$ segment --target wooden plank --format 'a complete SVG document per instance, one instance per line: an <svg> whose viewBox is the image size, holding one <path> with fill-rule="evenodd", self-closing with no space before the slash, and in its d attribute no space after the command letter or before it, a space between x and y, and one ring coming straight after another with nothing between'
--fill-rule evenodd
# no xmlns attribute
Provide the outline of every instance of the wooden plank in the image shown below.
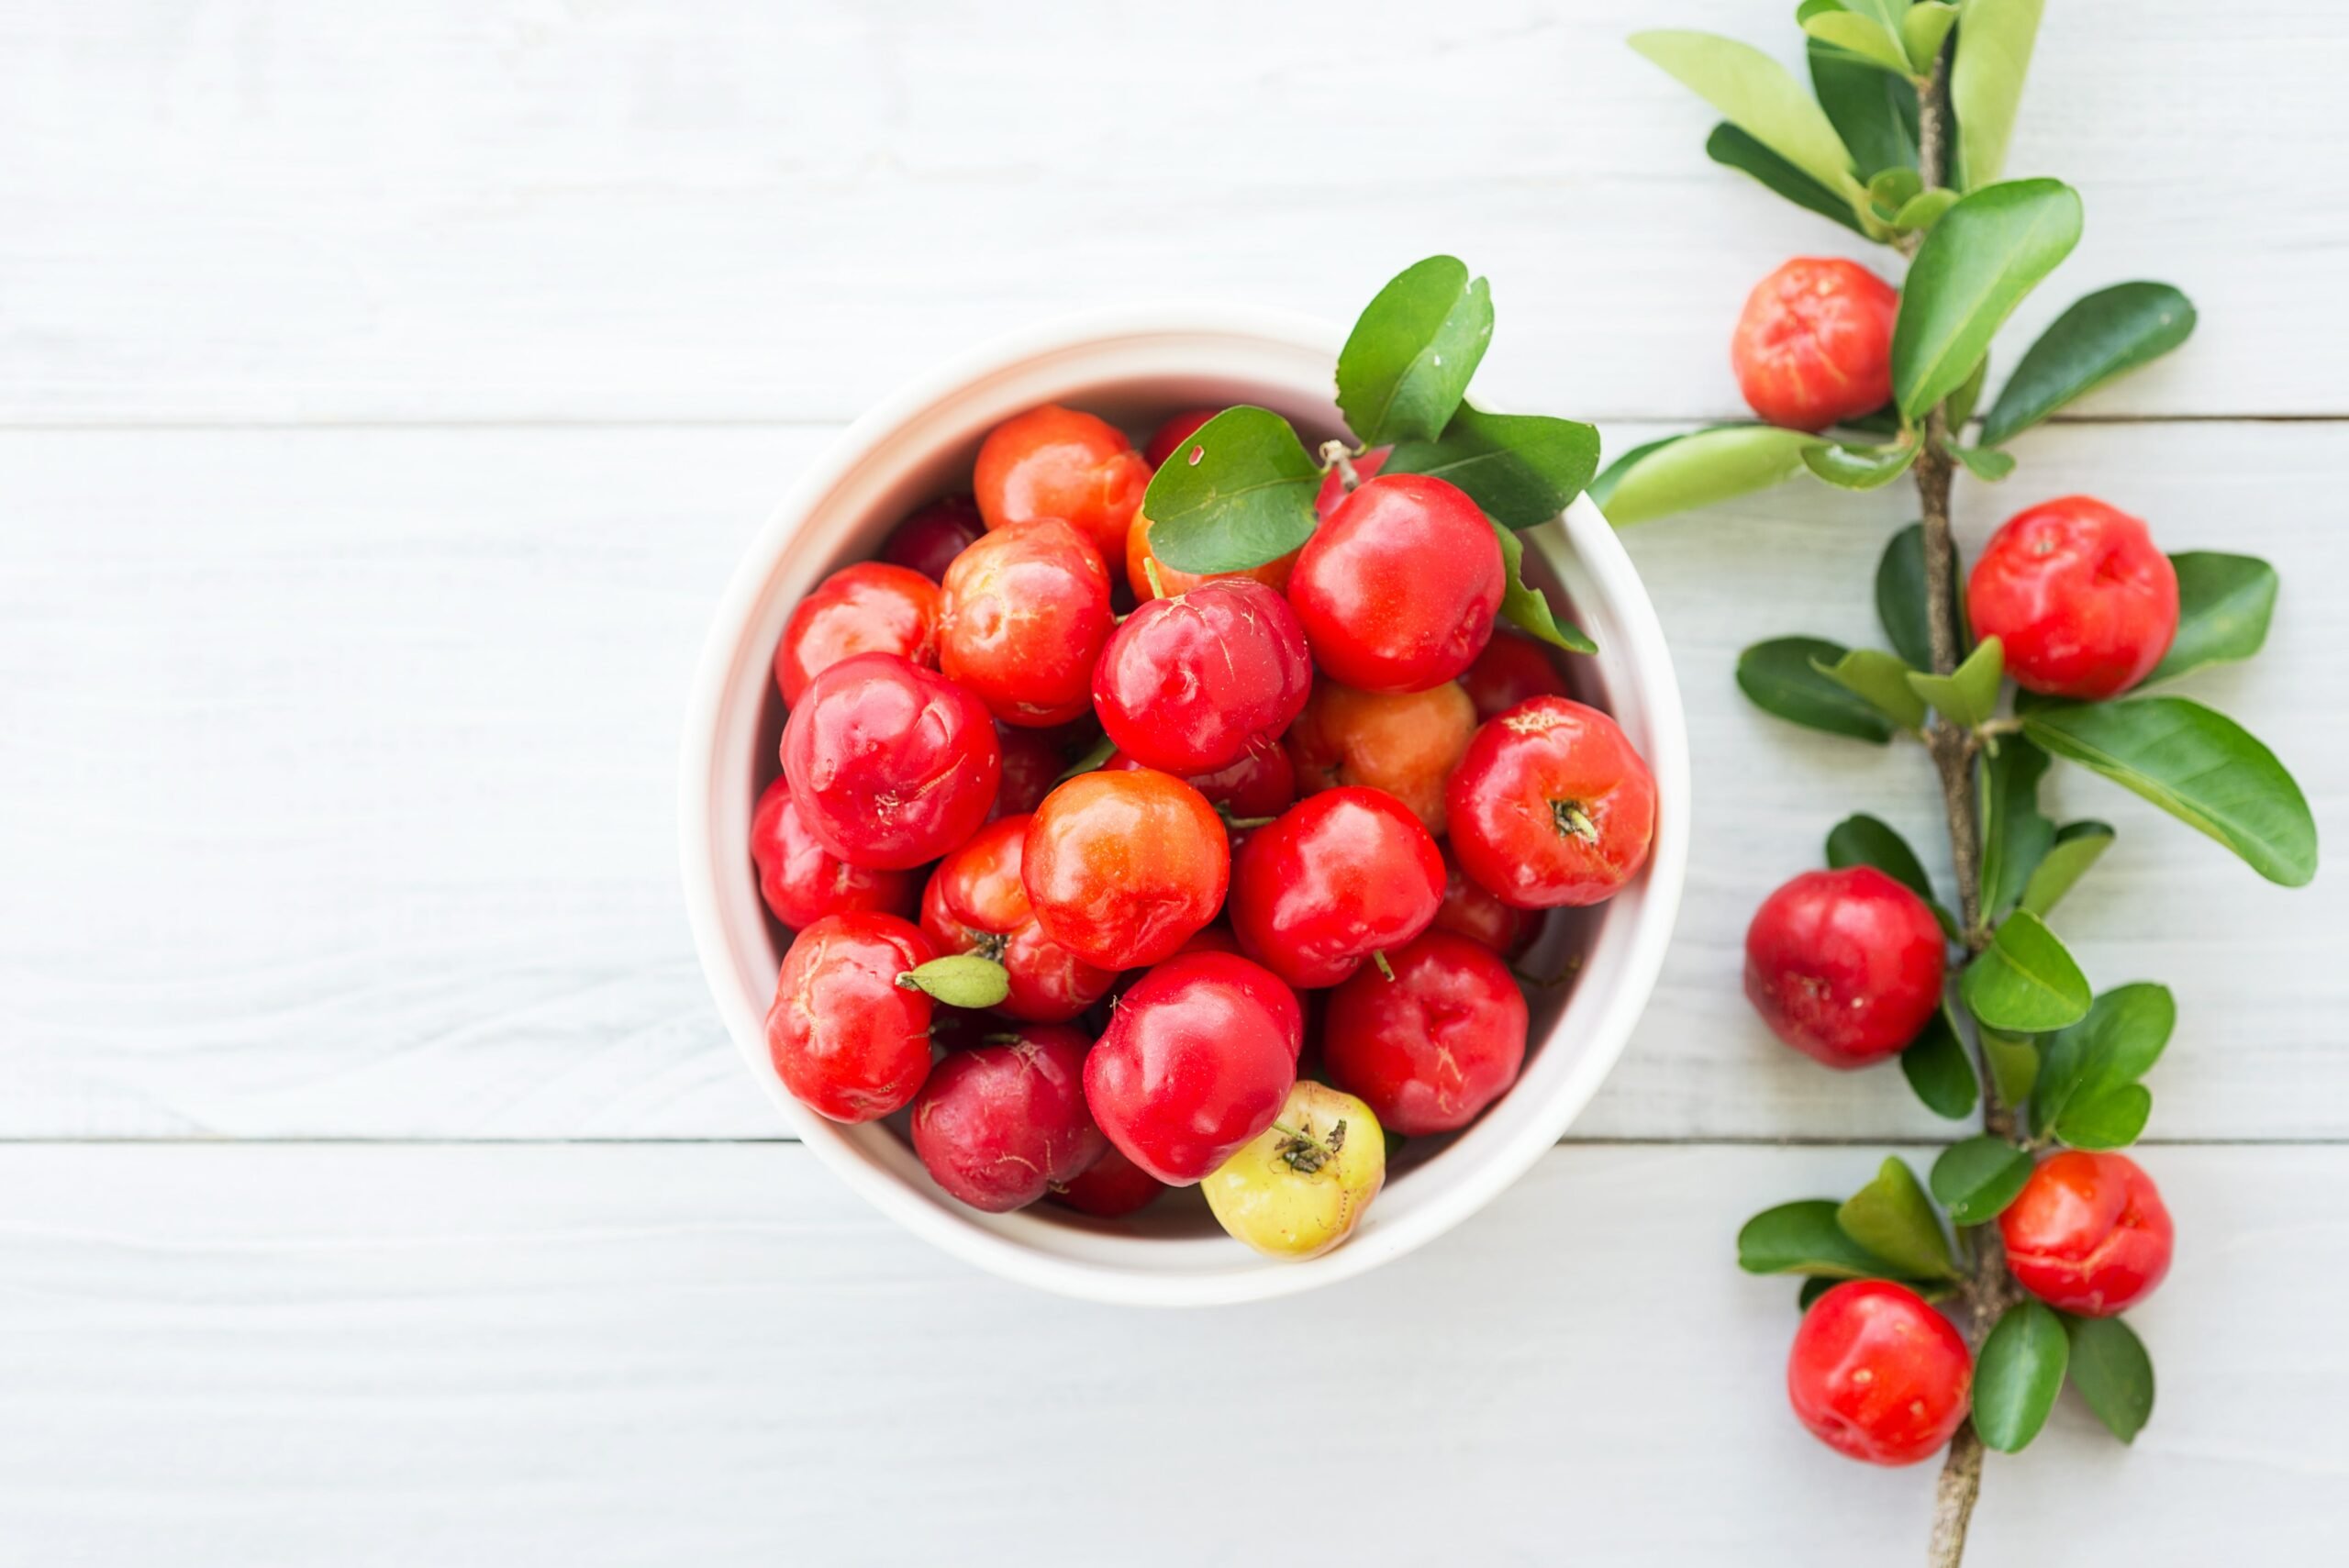
<svg viewBox="0 0 2349 1568"><path fill-rule="evenodd" d="M1708 27L1797 58L1787 16L1734 0L1656 0L1576 8L1510 0L1429 17L1397 0L1321 0L1284 7L1277 28L1240 0L1102 17L1097 7L705 4L431 0L354 18L342 8L128 4L0 7L0 416L13 421L845 417L946 351L1068 308L1175 295L1346 315L1400 264L1435 249L1456 250L1497 280L1502 321L1489 376L1589 416L1690 417L1742 412L1725 365L1728 328L1747 288L1785 256L1859 243L1702 158L1710 113L1622 45L1642 26ZM2344 414L2349 167L2325 157L2349 61L2349 22L2291 0L2245 0L2218 27L2190 0L2145 0L2118 27L2098 6L2050 6L2011 172L2064 175L2087 197L2087 239L2016 328L2021 333L2091 286L2151 272L2187 287L2206 322L2188 352L2096 398L2102 414Z"/></svg>
<svg viewBox="0 0 2349 1568"><path fill-rule="evenodd" d="M1932 1472L1856 1467L1801 1434L1783 1404L1794 1285L1735 1273L1730 1235L1758 1203L1856 1184L1873 1151L1615 1148L1562 1149L1486 1212L1415 1257L1312 1297L1213 1312L1156 1313L1065 1303L974 1273L885 1224L794 1147L83 1148L0 1148L0 1532L14 1561L223 1563L955 1562L1241 1562L1299 1548L1344 1562L1797 1560L1828 1568L1913 1560L1921 1547ZM2326 1561L2349 1464L2349 1357L2332 1326L2349 1151L2202 1149L2149 1155L2180 1229L2180 1266L2134 1320L2157 1359L2160 1402L2133 1449L2112 1442L2069 1395L2031 1453L1992 1459L1974 1535L1979 1562L2210 1563L2252 1545L2284 1561Z"/></svg>

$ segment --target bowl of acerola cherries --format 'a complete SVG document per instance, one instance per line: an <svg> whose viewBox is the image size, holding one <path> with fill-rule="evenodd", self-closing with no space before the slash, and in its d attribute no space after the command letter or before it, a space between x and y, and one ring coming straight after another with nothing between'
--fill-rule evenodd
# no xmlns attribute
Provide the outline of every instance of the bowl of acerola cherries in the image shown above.
<svg viewBox="0 0 2349 1568"><path fill-rule="evenodd" d="M729 1032L796 1134L863 1194L917 1233L997 1273L1093 1299L1173 1305L1270 1296L1355 1273L1436 1236L1493 1197L1556 1140L1617 1057L1654 981L1680 894L1689 797L1684 723L1659 626L1626 557L1589 500L1522 534L1523 576L1589 631L1597 654L1567 654L1511 628L1501 613L1520 569L1475 501L1436 473L1381 473L1384 449L1346 449L1331 378L1338 335L1312 322L1222 310L1074 319L997 343L914 384L861 420L783 505L739 570L707 648L685 740L683 850L696 940ZM1244 571L1195 573L1158 559L1143 495L1219 411L1244 406L1286 418L1310 449L1334 437L1304 544Z"/></svg>

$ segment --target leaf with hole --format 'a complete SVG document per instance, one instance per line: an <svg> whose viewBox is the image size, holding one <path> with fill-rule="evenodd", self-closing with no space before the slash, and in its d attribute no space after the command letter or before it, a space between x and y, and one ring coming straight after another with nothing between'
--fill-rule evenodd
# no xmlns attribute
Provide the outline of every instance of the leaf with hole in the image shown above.
<svg viewBox="0 0 2349 1568"><path fill-rule="evenodd" d="M1705 144L1706 154L1719 164L1740 171L1796 205L1838 223L1860 235L1867 234L1846 195L1820 183L1734 125L1723 121L1716 126Z"/></svg>
<svg viewBox="0 0 2349 1568"><path fill-rule="evenodd" d="M1923 724L1926 705L1908 684L1909 667L1895 656L1874 650L1850 650L1832 665L1819 665L1820 673L1856 695L1901 728L1915 730Z"/></svg>
<svg viewBox="0 0 2349 1568"><path fill-rule="evenodd" d="M2116 831L2109 825L2093 819L2065 824L2055 831L2049 847L2030 873L2019 899L2019 906L2043 917L2113 843Z"/></svg>
<svg viewBox="0 0 2349 1568"><path fill-rule="evenodd" d="M1986 1134L1969 1138L1949 1147L1936 1159L1929 1177L1932 1193L1959 1226L1986 1224L2012 1202L2027 1182L2034 1163L2027 1152L2003 1138Z"/></svg>
<svg viewBox="0 0 2349 1568"><path fill-rule="evenodd" d="M1896 402L1908 417L1916 421L1964 384L1987 351L1992 337L2023 298L2073 250L2082 228L2082 208L2077 193L2056 180L2039 179L1987 186L1961 199L1940 218L1916 251L1902 291L1891 350Z"/></svg>
<svg viewBox="0 0 2349 1568"><path fill-rule="evenodd" d="M1813 39L1807 48L1808 66L1817 101L1852 156L1857 173L1865 179L1891 167L1918 167L1919 106L1916 88L1907 78L1890 73L1846 52Z"/></svg>
<svg viewBox="0 0 2349 1568"><path fill-rule="evenodd" d="M1948 1119L1960 1119L1970 1115L1978 1098L1978 1080L1973 1064L1946 1006L1937 1010L1916 1039L1902 1051L1899 1058L1902 1073L1920 1100L1937 1115Z"/></svg>
<svg viewBox="0 0 2349 1568"><path fill-rule="evenodd" d="M2121 1318L2088 1318L2065 1316L2064 1325L2070 1345L2068 1378L2100 1422L2124 1443L2132 1442L2149 1418L2154 1401L2154 1371L2142 1341Z"/></svg>
<svg viewBox="0 0 2349 1568"><path fill-rule="evenodd" d="M2169 651L2145 681L2147 684L2174 678L2208 664L2245 660L2256 654L2265 643L2278 590L2278 577L2272 565L2255 557L2211 552L2185 552L2170 557L2176 574L2180 601L2180 620Z"/></svg>
<svg viewBox="0 0 2349 1568"><path fill-rule="evenodd" d="M1966 0L1950 72L1950 102L1957 121L1957 163L1963 184L1969 190L1987 186L2001 174L2040 21L2043 0Z"/></svg>
<svg viewBox="0 0 2349 1568"><path fill-rule="evenodd" d="M1570 621L1557 619L1542 590L1525 584L1521 573L1524 546L1518 535L1493 523L1505 562L1505 590L1500 610L1501 619L1537 639L1566 651L1587 654L1598 652L1597 644Z"/></svg>
<svg viewBox="0 0 2349 1568"><path fill-rule="evenodd" d="M2105 383L2176 349L2187 339L2196 325L2195 308L2180 291L2165 284L2133 281L2090 293L2065 309L2031 346L1986 416L1981 439L1986 446L1997 447Z"/></svg>
<svg viewBox="0 0 2349 1568"><path fill-rule="evenodd" d="M1910 670L1906 678L1914 692L1953 726L1967 730L1985 723L1995 714L2004 671L2002 640L1995 636L1983 639L1951 674L1943 676Z"/></svg>
<svg viewBox="0 0 2349 1568"><path fill-rule="evenodd" d="M1846 194L1855 189L1851 157L1821 108L1777 62L1760 50L1737 40L1698 32L1664 30L1637 33L1629 40L1632 48L1706 99L1722 116L1820 183Z"/></svg>
<svg viewBox="0 0 2349 1568"><path fill-rule="evenodd" d="M1444 479L1467 494L1493 520L1512 530L1532 527L1554 518L1589 484L1598 466L1599 433L1591 425L1549 417L1492 414L1464 403L1438 439L1397 441L1385 461L1381 473L1425 474Z"/></svg>
<svg viewBox="0 0 2349 1568"><path fill-rule="evenodd" d="M1495 320L1487 284L1456 258L1439 255L1419 261L1388 282L1363 311L1341 351L1337 366L1337 401L1351 430L1366 445L1436 438L1451 421L1487 347Z"/></svg>
<svg viewBox="0 0 2349 1568"><path fill-rule="evenodd" d="M1954 1279L1958 1272L1936 1210L1911 1170L1898 1157L1887 1157L1876 1178L1842 1204L1835 1213L1838 1225L1862 1249L1896 1265L1903 1278Z"/></svg>
<svg viewBox="0 0 2349 1568"><path fill-rule="evenodd" d="M1892 1262L1874 1254L1844 1232L1837 1219L1838 1205L1820 1198L1781 1205L1753 1216L1738 1235L1739 1266L1746 1272L1758 1274L1799 1273L1841 1280L1900 1276Z"/></svg>
<svg viewBox="0 0 2349 1568"><path fill-rule="evenodd" d="M1920 444L1913 439L1876 446L1857 446L1822 439L1802 450L1803 464L1818 478L1840 488L1863 491L1879 488L1892 482L1914 464Z"/></svg>
<svg viewBox="0 0 2349 1568"><path fill-rule="evenodd" d="M1225 409L1195 432L1179 455L1162 465L1151 480L1141 507L1152 520L1151 547L1161 562L1178 570L1200 573L1242 570L1276 559L1301 547L1316 528L1315 499L1324 476L1285 418L1261 407L1242 406Z"/></svg>
<svg viewBox="0 0 2349 1568"><path fill-rule="evenodd" d="M2039 1301L2027 1299L2009 1307L1990 1332L1977 1357L1973 1392L1973 1421L1985 1445L2000 1452L2020 1452L2041 1430L2063 1385L2070 1348L2063 1323L2053 1310Z"/></svg>
<svg viewBox="0 0 2349 1568"><path fill-rule="evenodd" d="M2064 945L2037 916L2017 910L1998 925L1991 944L1966 967L1961 984L1962 998L1976 1018L1992 1029L2017 1033L2043 1033L2076 1022L2087 1013L2091 998L2087 981Z"/></svg>
<svg viewBox="0 0 2349 1568"><path fill-rule="evenodd" d="M1887 743L1895 732L1892 725L1873 705L1820 673L1820 666L1837 664L1848 651L1839 644L1818 639L1790 636L1753 645L1741 653L1735 676L1740 688L1757 706L1775 716L1811 728L1879 744Z"/></svg>
<svg viewBox="0 0 2349 1568"><path fill-rule="evenodd" d="M2004 737L1996 753L1985 753L1977 765L1977 797L1981 836L1978 876L1982 907L1989 918L1996 920L2021 898L2030 878L2054 843L2055 828L2038 806L2039 788L2050 763L2046 754L2017 736Z"/></svg>
<svg viewBox="0 0 2349 1568"><path fill-rule="evenodd" d="M1637 449L1610 467L1591 488L1593 497L1614 525L1620 527L1709 505L1777 484L1804 471L1803 452L1825 442L1817 435L1759 424L1714 427Z"/></svg>

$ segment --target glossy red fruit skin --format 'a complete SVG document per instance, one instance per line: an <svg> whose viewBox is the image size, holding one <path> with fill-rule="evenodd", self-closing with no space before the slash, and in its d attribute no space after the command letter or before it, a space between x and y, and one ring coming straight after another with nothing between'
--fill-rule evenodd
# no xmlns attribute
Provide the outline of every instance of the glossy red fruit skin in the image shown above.
<svg viewBox="0 0 2349 1568"><path fill-rule="evenodd" d="M1299 792L1308 795L1350 784L1385 790L1407 805L1432 834L1442 835L1447 828L1446 792L1448 780L1464 754L1476 727L1473 706L1458 684L1446 682L1419 693L1369 694L1326 678L1317 683L1312 695L1283 740L1294 766Z"/></svg>
<svg viewBox="0 0 2349 1568"><path fill-rule="evenodd" d="M1091 965L1052 939L1036 919L1021 877L1024 846L1031 817L1015 816L988 823L938 863L924 890L921 902L921 929L941 954L979 951L1002 962L1008 975L1009 994L995 1009L1012 1018L1039 1023L1059 1023L1075 1018L1110 990L1116 973Z"/></svg>
<svg viewBox="0 0 2349 1568"><path fill-rule="evenodd" d="M1944 938L1928 906L1913 891L1872 866L1802 873L1772 894L1757 911L1747 932L1744 984L1747 996L1779 1040L1830 1067L1852 1071L1897 1054L1913 1040L1941 1005L1946 965Z"/></svg>
<svg viewBox="0 0 2349 1568"><path fill-rule="evenodd" d="M1731 363L1744 398L1757 415L1773 424L1812 432L1875 412L1891 399L1890 350L1899 297L1892 286L1864 267L1841 259L1798 258L1787 262L1758 284L1746 301L1732 337Z"/></svg>
<svg viewBox="0 0 2349 1568"><path fill-rule="evenodd" d="M1197 789L1165 773L1138 770L1085 773L1053 789L1031 818L1023 849L1023 882L1036 914L1049 935L1086 962L1112 972L1155 963L1174 952L1187 938L1212 921L1228 891L1230 866L1224 828L1214 809Z"/></svg>
<svg viewBox="0 0 2349 1568"><path fill-rule="evenodd" d="M1347 786L1311 795L1248 839L1234 870L1228 914L1243 951L1296 988L1328 987L1348 979L1378 951L1393 951L1418 937L1431 925L1442 902L1445 866L1436 842L1408 807L1381 790Z"/></svg>
<svg viewBox="0 0 2349 1568"><path fill-rule="evenodd" d="M1469 875L1505 902L1526 909L1588 906L1615 895L1646 862L1654 830L1657 790L1647 765L1610 716L1563 696L1531 698L1479 727L1447 787L1447 817L1453 851ZM1573 819L1575 812L1586 822L1595 840Z"/></svg>
<svg viewBox="0 0 2349 1568"><path fill-rule="evenodd" d="M1002 771L996 797L989 814L989 821L1032 813L1069 765L1069 758L1053 732L998 725L997 738L1002 755Z"/></svg>
<svg viewBox="0 0 2349 1568"><path fill-rule="evenodd" d="M941 583L955 557L987 530L974 501L968 495L952 495L930 502L908 516L890 535L879 555L882 561L918 572L934 583Z"/></svg>
<svg viewBox="0 0 2349 1568"><path fill-rule="evenodd" d="M1367 1102L1384 1128L1408 1137L1453 1131L1467 1125L1515 1083L1524 1059L1529 1016L1525 1000L1503 960L1484 946L1449 932L1431 930L1387 956L1394 978L1365 966L1330 994L1322 1037L1323 1061L1333 1084Z"/></svg>
<svg viewBox="0 0 2349 1568"><path fill-rule="evenodd" d="M1118 749L1151 766L1184 777L1226 767L1252 749L1274 743L1304 706L1312 687L1312 668L1302 630L1286 599L1263 584L1243 579L1208 582L1185 594L1143 603L1112 633L1093 671L1092 703L1106 733Z"/></svg>
<svg viewBox="0 0 2349 1568"><path fill-rule="evenodd" d="M1316 512L1319 521L1327 522L1350 492L1345 485L1343 472L1333 466L1325 475L1316 497ZM1351 461L1356 480L1365 482L1379 475L1392 447L1377 447Z"/></svg>
<svg viewBox="0 0 2349 1568"><path fill-rule="evenodd" d="M1159 425L1142 450L1144 460L1153 471L1163 464L1186 439L1224 409L1219 408L1197 408L1180 412L1169 417Z"/></svg>
<svg viewBox="0 0 2349 1568"><path fill-rule="evenodd" d="M932 1001L926 994L896 984L898 976L936 956L918 928L895 916L865 912L825 917L799 932L785 957L765 1026L772 1060L786 1088L802 1102L834 1122L863 1123L887 1115L911 1101L930 1073Z"/></svg>
<svg viewBox="0 0 2349 1568"><path fill-rule="evenodd" d="M795 607L776 648L774 662L774 679L786 705L796 705L809 680L828 667L855 654L876 651L898 654L918 664L935 668L938 662L937 626L941 601L936 584L917 572L881 562L865 561L833 573Z"/></svg>
<svg viewBox="0 0 2349 1568"><path fill-rule="evenodd" d="M1033 1203L1053 1186L1079 1177L1108 1147L1087 1110L1083 1085L1084 1065L1090 1043L1083 1033L1062 1026L1028 1024L1008 1043L987 1043L941 1061L913 1101L911 1137L916 1152L939 1185L965 1205L988 1212L1008 1212Z"/></svg>
<svg viewBox="0 0 2349 1568"><path fill-rule="evenodd" d="M2174 1251L2175 1226L2151 1178L2132 1161L2122 1154L2065 1151L2041 1161L2014 1201L1998 1217L2011 1273L2021 1287L2060 1311L2101 1318L2125 1311L2148 1296L2167 1274Z"/></svg>
<svg viewBox="0 0 2349 1568"><path fill-rule="evenodd" d="M1964 1340L1950 1322L1909 1289L1889 1281L1844 1282L1823 1294L1804 1315L1794 1340L1787 1373L1790 1403L1802 1424L1827 1445L1848 1457L1888 1467L1917 1463L1941 1451L1968 1412L1974 1363Z"/></svg>
<svg viewBox="0 0 2349 1568"><path fill-rule="evenodd" d="M904 870L935 859L968 838L985 819L997 791L1002 760L993 724L978 700L945 677L895 655L877 653L853 656L815 677L785 724L780 752L794 801L810 833L830 852L855 866Z"/></svg>
<svg viewBox="0 0 2349 1568"><path fill-rule="evenodd" d="M1062 725L1087 712L1093 667L1114 626L1108 575L1098 552L1074 528L1054 520L991 532L962 553L948 571L941 595L938 633L939 664L943 673L976 695L999 720L1029 728Z"/></svg>
<svg viewBox="0 0 2349 1568"><path fill-rule="evenodd" d="M1245 819L1277 816L1297 800L1297 779L1286 751L1279 745L1268 744L1252 749L1222 768L1186 777L1186 781L1226 817ZM1102 771L1158 771L1121 751L1113 751L1102 765Z"/></svg>
<svg viewBox="0 0 2349 1568"><path fill-rule="evenodd" d="M2007 673L2025 688L2043 695L2094 701L2112 697L2137 684L2159 664L2174 640L2181 612L2175 565L2154 543L2143 521L2088 496L2073 495L2041 504L2013 516L1993 534L1974 565L1968 583L1967 607L1977 637L2001 639Z"/></svg>
<svg viewBox="0 0 2349 1568"><path fill-rule="evenodd" d="M1498 628L1486 647L1461 679L1461 684L1473 705L1477 722L1486 722L1531 698L1547 695L1568 696L1570 689L1552 656L1542 644L1531 638Z"/></svg>
<svg viewBox="0 0 2349 1568"><path fill-rule="evenodd" d="M1505 566L1494 528L1466 495L1440 478L1409 474L1379 476L1355 489L1301 549L1287 591L1318 666L1342 684L1373 692L1422 691L1459 676L1483 651L1492 633L1505 587Z"/></svg>
<svg viewBox="0 0 2349 1568"><path fill-rule="evenodd" d="M751 829L751 851L765 902L779 921L795 929L804 929L827 915L871 911L904 916L913 908L914 880L904 871L869 869L851 865L828 851L807 828L792 800L788 785L780 776L767 786L756 806Z"/></svg>
<svg viewBox="0 0 2349 1568"><path fill-rule="evenodd" d="M1139 1211L1168 1190L1167 1186L1135 1163L1113 1145L1108 1145L1091 1167L1054 1187L1050 1195L1052 1200L1082 1213L1102 1218L1119 1218Z"/></svg>
<svg viewBox="0 0 2349 1568"><path fill-rule="evenodd" d="M1514 959L1525 951L1538 934L1543 917L1538 912L1523 910L1508 904L1468 876L1447 847L1445 853L1446 880L1442 899L1431 929L1448 931L1478 943L1504 959Z"/></svg>
<svg viewBox="0 0 2349 1568"><path fill-rule="evenodd" d="M1127 991L1085 1065L1085 1095L1095 1119L1114 1144L1147 1173L1170 1185L1193 1185L1272 1123L1292 1086L1304 1023L1296 997L1276 978L1246 959L1210 951L1169 959Z"/></svg>
<svg viewBox="0 0 2349 1568"><path fill-rule="evenodd" d="M1060 519L1084 533L1106 562L1123 560L1129 528L1150 482L1152 468L1120 431L1093 415L1049 404L1022 413L996 427L984 440L974 468L975 501L990 531L1045 519Z"/></svg>

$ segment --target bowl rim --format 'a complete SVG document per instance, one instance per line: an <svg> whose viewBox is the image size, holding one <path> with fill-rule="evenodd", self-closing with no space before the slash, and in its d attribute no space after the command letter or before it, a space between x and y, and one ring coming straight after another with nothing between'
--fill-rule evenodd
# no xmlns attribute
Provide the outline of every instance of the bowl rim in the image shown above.
<svg viewBox="0 0 2349 1568"><path fill-rule="evenodd" d="M1361 1274L1446 1232L1525 1174L1583 1111L1620 1056L1658 979L1684 892L1692 796L1685 711L1661 624L1628 554L1589 495L1578 496L1564 516L1564 543L1628 638L1619 652L1650 731L1647 761L1656 784L1659 811L1643 891L1616 986L1568 1004L1598 1011L1588 1047L1548 1094L1543 1114L1459 1171L1442 1193L1401 1218L1312 1260L1282 1262L1248 1254L1229 1270L1161 1273L1045 1251L947 1213L893 1173L878 1170L847 1142L846 1131L796 1104L765 1066L763 1009L737 997L713 849L711 804L721 715L739 655L775 566L805 517L924 411L1025 361L1127 339L1197 335L1254 339L1273 347L1335 358L1343 335L1330 322L1296 313L1189 301L1090 309L1021 327L947 358L905 383L847 426L792 484L745 548L718 604L698 657L680 740L679 850L688 919L702 973L728 1032L792 1131L855 1191L916 1235L992 1273L1068 1296L1116 1305L1217 1305L1289 1295Z"/></svg>

